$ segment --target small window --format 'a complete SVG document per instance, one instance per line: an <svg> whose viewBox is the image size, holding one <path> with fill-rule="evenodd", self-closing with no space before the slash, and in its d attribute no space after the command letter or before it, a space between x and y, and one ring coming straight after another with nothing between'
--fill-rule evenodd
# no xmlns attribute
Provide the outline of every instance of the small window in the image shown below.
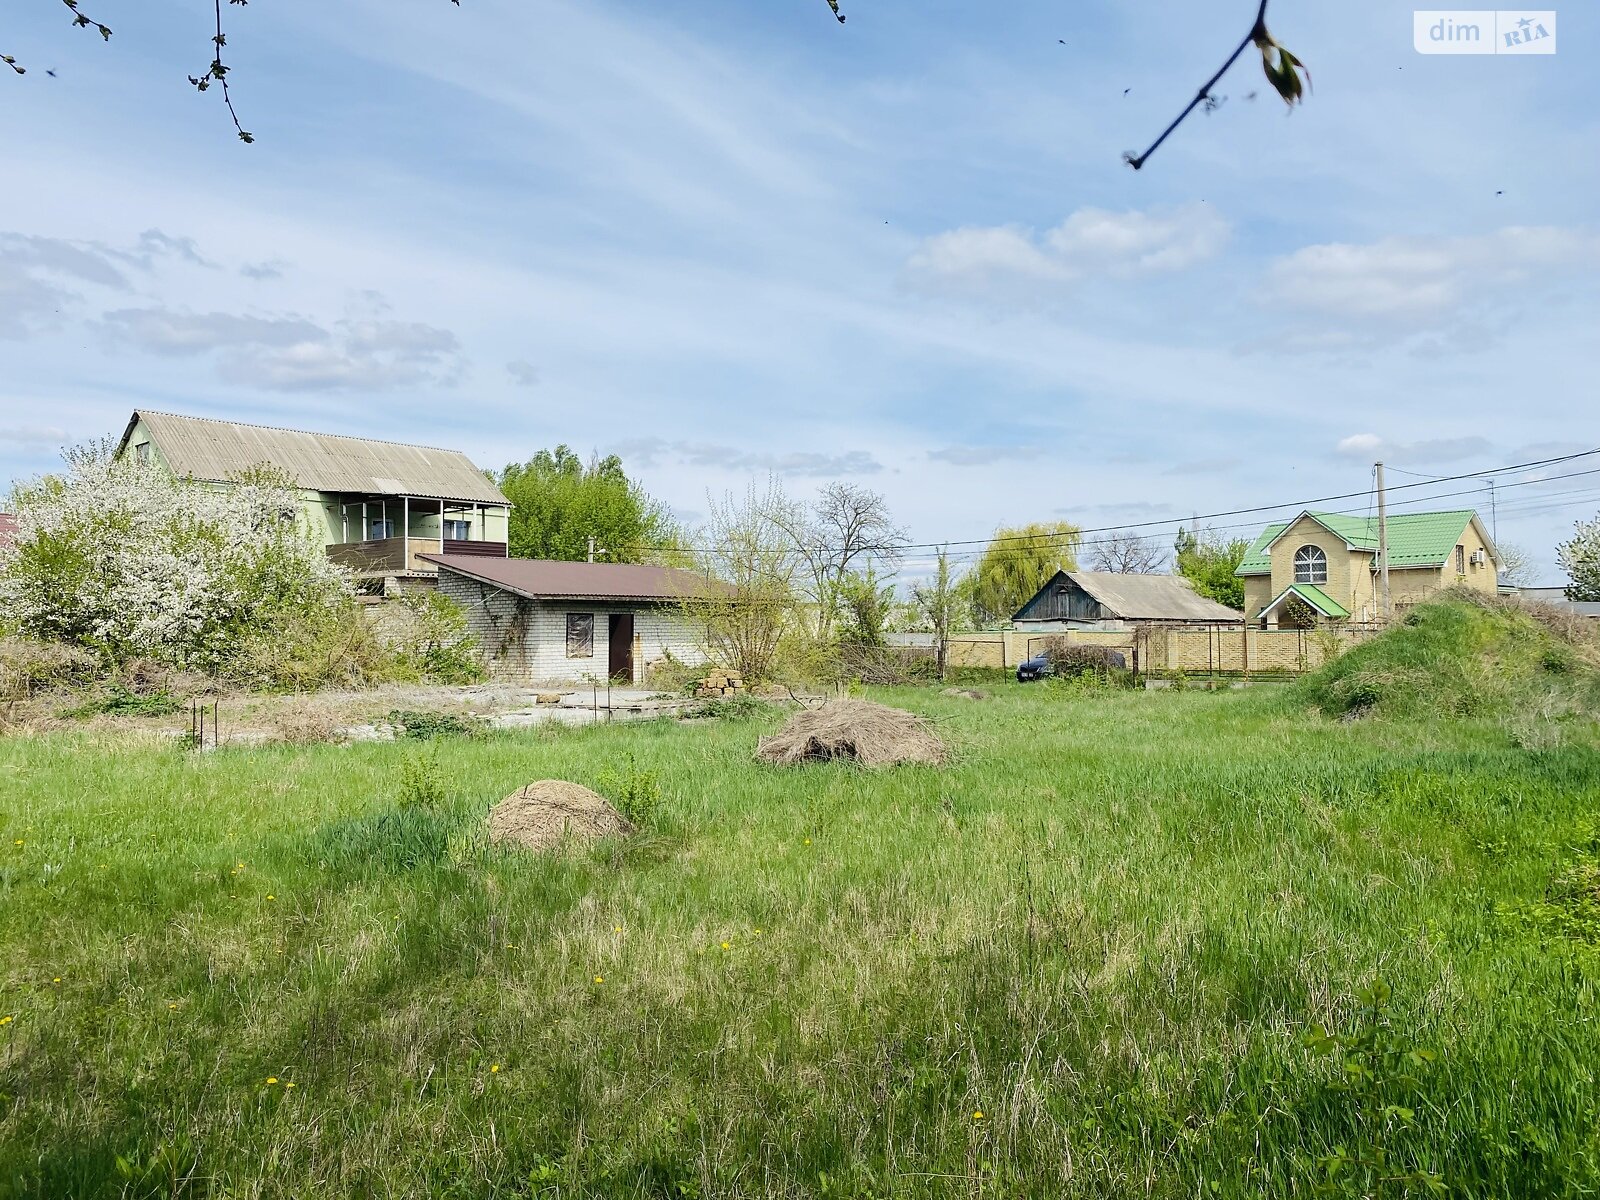
<svg viewBox="0 0 1600 1200"><path fill-rule="evenodd" d="M1307 545L1297 549L1294 560L1294 579L1296 583L1320 585L1328 582L1327 556L1321 548L1313 545Z"/></svg>
<svg viewBox="0 0 1600 1200"><path fill-rule="evenodd" d="M376 540L388 539L394 536L395 522L391 519L372 519L369 524L369 540Z"/></svg>
<svg viewBox="0 0 1600 1200"><path fill-rule="evenodd" d="M134 446L135 458L140 465L149 465L152 460L152 453L151 444L149 441L138 443Z"/></svg>
<svg viewBox="0 0 1600 1200"><path fill-rule="evenodd" d="M449 540L470 540L470 521L463 519L445 519L444 524L444 539Z"/></svg>
<svg viewBox="0 0 1600 1200"><path fill-rule="evenodd" d="M571 658L593 658L594 615L589 613L568 613L567 618L566 641L566 657Z"/></svg>
<svg viewBox="0 0 1600 1200"><path fill-rule="evenodd" d="M1457 574L1465 574L1465 555L1464 546L1458 545L1455 549L1455 569Z"/></svg>

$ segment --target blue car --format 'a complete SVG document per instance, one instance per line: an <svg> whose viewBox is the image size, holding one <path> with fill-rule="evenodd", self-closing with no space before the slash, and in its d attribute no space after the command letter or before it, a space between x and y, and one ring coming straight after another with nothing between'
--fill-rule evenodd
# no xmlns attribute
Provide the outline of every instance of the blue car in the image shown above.
<svg viewBox="0 0 1600 1200"><path fill-rule="evenodd" d="M1017 666L1016 678L1019 683L1032 682L1055 674L1055 670L1047 656L1041 654L1028 658Z"/></svg>

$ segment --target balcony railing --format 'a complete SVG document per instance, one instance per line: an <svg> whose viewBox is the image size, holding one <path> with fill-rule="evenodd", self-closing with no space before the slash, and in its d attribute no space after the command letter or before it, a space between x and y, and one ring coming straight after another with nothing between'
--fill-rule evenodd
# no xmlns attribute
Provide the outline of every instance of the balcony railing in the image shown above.
<svg viewBox="0 0 1600 1200"><path fill-rule="evenodd" d="M472 555L503 558L508 555L506 542L446 539L413 536L409 538L397 537L329 545L326 551L330 560L359 574L385 575L407 572L436 573L437 566L418 557L424 554ZM406 555L409 541L409 563Z"/></svg>

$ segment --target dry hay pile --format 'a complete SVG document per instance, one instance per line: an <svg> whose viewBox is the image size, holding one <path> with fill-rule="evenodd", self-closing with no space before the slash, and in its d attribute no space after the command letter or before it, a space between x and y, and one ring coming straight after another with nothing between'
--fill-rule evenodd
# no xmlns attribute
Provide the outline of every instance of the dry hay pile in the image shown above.
<svg viewBox="0 0 1600 1200"><path fill-rule="evenodd" d="M990 694L980 689L966 689L954 687L948 687L941 690L940 694L947 697L974 700L986 700Z"/></svg>
<svg viewBox="0 0 1600 1200"><path fill-rule="evenodd" d="M535 850L552 849L568 839L588 842L611 836L632 834L636 828L602 796L582 785L560 780L544 780L530 783L502 800L490 810L488 820L491 841L511 841L522 847Z"/></svg>
<svg viewBox="0 0 1600 1200"><path fill-rule="evenodd" d="M868 701L841 700L795 714L777 734L759 740L757 758L780 766L819 760L846 759L871 767L910 762L938 765L946 760L947 750L924 717Z"/></svg>

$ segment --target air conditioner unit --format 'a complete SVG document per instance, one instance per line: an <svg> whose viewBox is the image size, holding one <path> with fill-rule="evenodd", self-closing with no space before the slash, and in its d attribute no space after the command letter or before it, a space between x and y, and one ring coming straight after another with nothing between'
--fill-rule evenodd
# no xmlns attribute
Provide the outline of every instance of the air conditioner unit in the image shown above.
<svg viewBox="0 0 1600 1200"><path fill-rule="evenodd" d="M1487 561L1486 551L1482 549L1477 549L1471 556L1470 561L1475 564L1482 565Z"/></svg>

